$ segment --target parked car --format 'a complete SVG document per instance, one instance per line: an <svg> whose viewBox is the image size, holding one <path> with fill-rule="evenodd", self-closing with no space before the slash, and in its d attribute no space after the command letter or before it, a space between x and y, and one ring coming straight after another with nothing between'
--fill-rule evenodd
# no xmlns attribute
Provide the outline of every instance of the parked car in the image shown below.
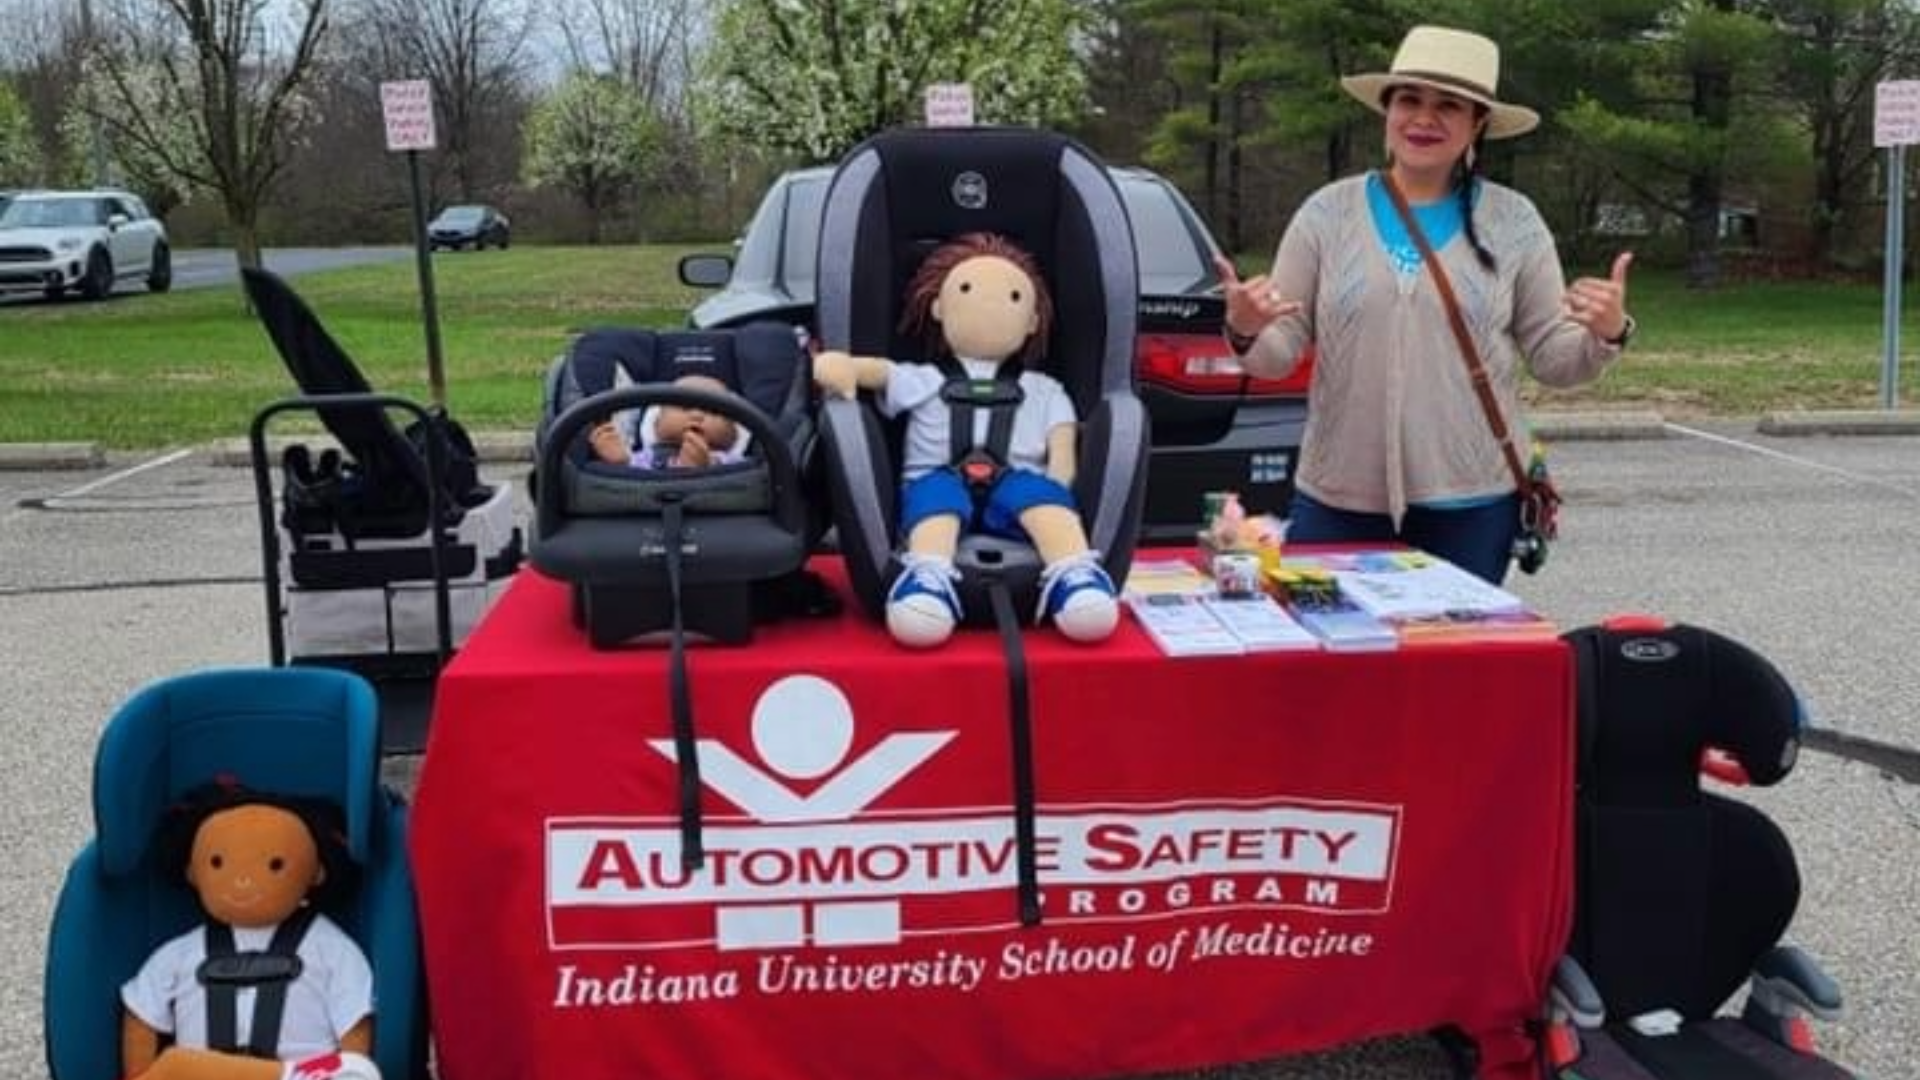
<svg viewBox="0 0 1920 1080"><path fill-rule="evenodd" d="M1130 215L1139 258L1140 290L1137 354L1138 391L1151 420L1152 445L1142 538L1147 543L1191 543L1196 535L1206 491L1233 490L1250 510L1285 514L1305 418L1310 359L1284 381L1248 378L1221 337L1224 304L1212 258L1218 247L1201 217L1172 183L1144 168L1112 168L1111 172ZM683 257L678 270L685 285L720 289L691 310L690 321L696 327L725 327L770 317L810 328L813 320L815 262L822 205L833 169L818 167L787 172L773 181L731 255L701 254Z"/></svg>
<svg viewBox="0 0 1920 1080"><path fill-rule="evenodd" d="M30 191L16 193L0 212L0 292L42 291L52 299L73 288L90 300L108 296L119 279L142 278L152 292L165 292L172 284L170 251L165 228L138 197L126 192L105 189L81 191Z"/></svg>
<svg viewBox="0 0 1920 1080"><path fill-rule="evenodd" d="M505 249L510 246L511 229L508 217L490 205L453 205L444 209L428 225L429 246L433 250L444 248L482 250L489 246Z"/></svg>

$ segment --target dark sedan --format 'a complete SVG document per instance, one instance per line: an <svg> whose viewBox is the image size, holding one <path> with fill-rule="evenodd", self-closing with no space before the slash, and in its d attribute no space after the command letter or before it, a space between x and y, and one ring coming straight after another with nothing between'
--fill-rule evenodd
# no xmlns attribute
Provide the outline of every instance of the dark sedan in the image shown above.
<svg viewBox="0 0 1920 1080"><path fill-rule="evenodd" d="M455 250L465 249L482 250L490 246L504 249L510 246L510 222L507 216L489 205L461 205L445 208L428 225L429 246L434 250L445 248Z"/></svg>
<svg viewBox="0 0 1920 1080"><path fill-rule="evenodd" d="M1212 258L1218 248L1198 213L1171 183L1146 169L1116 168L1110 170L1128 210L1139 255L1140 299L1136 355L1139 393L1152 424L1152 446L1142 540L1151 543L1191 543L1200 520L1205 491L1235 490L1249 510L1285 514L1306 411L1307 363L1285 381L1247 378L1221 336L1224 307ZM680 277L687 285L721 289L693 309L690 322L699 327L733 326L756 319L774 318L809 327L813 318L815 266L821 207L833 169L822 167L787 172L773 182L732 255L693 255L681 260Z"/></svg>

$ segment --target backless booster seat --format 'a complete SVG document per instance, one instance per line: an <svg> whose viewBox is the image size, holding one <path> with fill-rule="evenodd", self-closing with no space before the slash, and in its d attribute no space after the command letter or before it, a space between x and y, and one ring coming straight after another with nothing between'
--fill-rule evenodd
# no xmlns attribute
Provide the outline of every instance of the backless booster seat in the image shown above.
<svg viewBox="0 0 1920 1080"><path fill-rule="evenodd" d="M1779 943L1794 914L1801 885L1792 848L1779 827L1752 806L1701 790L1701 772L1736 783L1774 784L1795 764L1805 720L1797 694L1771 662L1738 642L1704 629L1630 616L1566 634L1577 655L1579 739L1575 918L1569 954L1557 975L1546 1047L1561 1080L1845 1080L1854 1074L1817 1055L1805 1013L1833 1020L1841 1008L1840 991L1805 952ZM1739 1017L1717 1015L1722 1006L1750 979L1745 1005Z"/></svg>

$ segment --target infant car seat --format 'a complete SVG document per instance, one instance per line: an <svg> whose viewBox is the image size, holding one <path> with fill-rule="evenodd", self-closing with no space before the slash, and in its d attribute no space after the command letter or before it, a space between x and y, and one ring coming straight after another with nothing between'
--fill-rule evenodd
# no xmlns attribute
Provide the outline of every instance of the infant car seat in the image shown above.
<svg viewBox="0 0 1920 1080"><path fill-rule="evenodd" d="M537 449L535 481L536 524L530 555L537 569L572 586L572 615L597 649L663 636L670 648L669 703L680 773L682 859L690 867L702 863L699 767L684 650L689 635L727 644L749 641L755 619L778 614L792 596L820 595L803 569L811 539L797 465L811 436L808 358L792 326L764 322L735 330L666 332L613 328L585 333L550 369ZM657 406L697 407L735 420L746 443L741 460L695 468L641 468L599 461L587 444L592 425L625 414L637 419L620 423L629 445L643 444L649 414ZM686 374L718 378L731 394L672 384Z"/></svg>
<svg viewBox="0 0 1920 1080"><path fill-rule="evenodd" d="M1743 645L1706 629L1628 617L1567 634L1578 658L1579 730L1576 911L1570 953L1555 987L1561 1015L1597 1026L1577 1031L1562 1022L1549 1031L1548 1046L1564 1080L1843 1080L1852 1074L1815 1054L1804 1012L1833 1019L1842 1005L1838 989L1805 953L1779 944L1799 901L1799 879L1793 851L1782 831L1756 808L1700 789L1699 773L1770 786L1793 768L1806 721L1796 693L1772 663ZM1747 1002L1739 1018L1716 1014L1749 977Z"/></svg>
<svg viewBox="0 0 1920 1080"><path fill-rule="evenodd" d="M108 722L96 750L92 794L94 836L71 865L54 913L46 956L44 1013L47 1057L52 1080L117 1080L120 1076L120 989L156 947L202 920L195 896L175 865L162 865L152 846L167 809L189 790L225 774L258 791L325 798L345 812L347 851L357 868L357 887L326 913L360 944L373 970L377 1010L372 1058L388 1080L426 1077L427 1028L417 922L405 840L406 808L379 780L379 716L372 686L355 674L329 669L230 669L199 672L158 681L133 695Z"/></svg>
<svg viewBox="0 0 1920 1080"><path fill-rule="evenodd" d="M1073 400L1081 430L1073 491L1091 543L1115 582L1124 580L1133 549L1144 496L1148 425L1133 388L1137 315L1137 267L1130 225L1118 191L1100 162L1081 145L1059 134L1020 128L904 128L881 133L854 148L839 164L825 198L817 277L818 331L822 348L899 359L919 357L924 346L898 332L907 284L923 258L942 243L972 231L998 232L1034 255L1054 295L1055 325L1042 370L1060 380ZM905 420L890 423L865 399L825 401L820 418L837 535L856 595L871 615L883 615L887 590L900 570L896 524ZM1019 612L1035 610L1042 566L1032 546L976 534L963 537L955 561L965 622L992 624L988 583L1002 582Z"/></svg>
<svg viewBox="0 0 1920 1080"><path fill-rule="evenodd" d="M732 644L749 640L755 619L776 613L774 601L803 564L809 547L808 517L797 469L813 430L807 407L811 384L805 354L792 326L765 322L733 330L663 332L607 328L584 333L549 370L538 448L535 533L530 556L538 569L572 585L574 616L597 648L643 639L663 639L678 628L696 638ZM587 433L599 421L614 417L631 445L641 443L657 406L695 406L734 419L744 439L744 458L701 468L637 468L598 461L588 448ZM672 385L675 379L694 373L718 378L732 394Z"/></svg>
<svg viewBox="0 0 1920 1080"><path fill-rule="evenodd" d="M391 749L418 750L424 743L425 719L437 671L500 593L523 556L511 485L481 483L471 442L456 421L402 399L378 396L301 297L271 272L245 267L242 277L256 313L303 396L273 404L256 416L253 433L254 471L263 529L271 661L344 667L370 677L382 694ZM315 452L303 443L288 444L278 461L278 498L265 446L265 427L276 415L297 409L317 414L339 446ZM405 409L419 417L403 431L389 418L389 408ZM434 505L439 507L438 528L429 528Z"/></svg>

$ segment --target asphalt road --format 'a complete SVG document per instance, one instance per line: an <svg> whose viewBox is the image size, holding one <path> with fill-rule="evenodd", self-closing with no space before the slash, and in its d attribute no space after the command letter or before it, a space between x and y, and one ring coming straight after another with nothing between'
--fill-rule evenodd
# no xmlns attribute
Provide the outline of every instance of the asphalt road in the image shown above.
<svg viewBox="0 0 1920 1080"><path fill-rule="evenodd" d="M268 268L289 277L315 271L403 259L411 256L414 249L404 246L381 247L315 248L270 248L263 252L263 261ZM180 249L173 253L173 288L185 290L234 283L238 280L237 262L231 249L200 249ZM88 302L70 294L57 300L49 300L39 293L0 294L0 305L28 306L57 304L84 305ZM118 282L112 295L115 299L145 294L144 278L129 278Z"/></svg>
<svg viewBox="0 0 1920 1080"><path fill-rule="evenodd" d="M1545 573L1509 584L1566 627L1625 611L1654 612L1731 634L1769 656L1795 681L1821 726L1895 749L1920 746L1920 665L1916 665L1914 597L1920 573L1920 440L1904 438L1768 440L1730 428L1677 430L1665 441L1557 443L1556 472L1568 500L1560 542ZM257 534L247 471L213 466L206 451L117 458L101 471L0 476L0 739L7 814L0 842L0 1076L43 1077L39 1014L45 930L65 866L88 834L90 763L95 736L113 709L144 682L202 665L263 663L266 652ZM1829 1053L1870 1076L1909 1077L1911 1049L1920 1040L1920 789L1874 766L1825 753L1809 753L1785 785L1744 794L1780 822L1798 849L1806 889L1791 938L1821 958L1848 996L1847 1017L1816 1026ZM1398 1080L1446 1075L1444 1060L1425 1039L1396 1039L1316 1057L1241 1066L1208 1075L1263 1080L1357 1077ZM394 761L393 779L406 786L417 762ZM525 470L516 464L497 471L516 480Z"/></svg>

